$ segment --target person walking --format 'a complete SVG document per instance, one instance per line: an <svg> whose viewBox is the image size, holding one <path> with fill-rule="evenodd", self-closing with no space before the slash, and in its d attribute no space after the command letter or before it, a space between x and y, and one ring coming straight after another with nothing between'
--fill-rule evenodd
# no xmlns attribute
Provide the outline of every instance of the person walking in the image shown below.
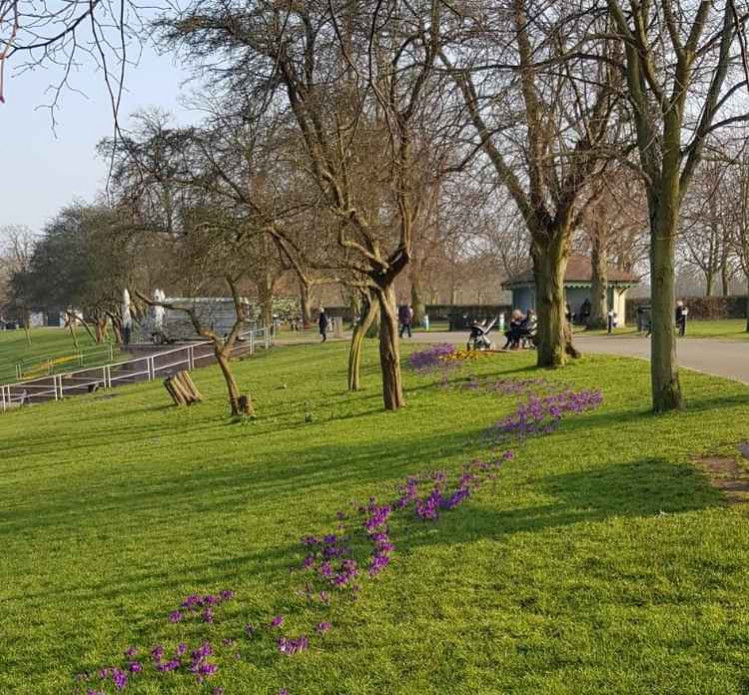
<svg viewBox="0 0 749 695"><path fill-rule="evenodd" d="M412 332L411 327L413 315L413 311L409 305L405 304L399 308L399 316L400 330L399 335L402 339L405 331L408 333L408 337L412 339Z"/></svg>
<svg viewBox="0 0 749 695"><path fill-rule="evenodd" d="M323 307L321 307L318 322L319 326L319 330L322 340L321 342L326 342L327 338L327 331L329 324L329 319Z"/></svg>
<svg viewBox="0 0 749 695"><path fill-rule="evenodd" d="M681 299L676 304L675 316L676 326L678 330L678 334L681 338L685 335L688 310Z"/></svg>

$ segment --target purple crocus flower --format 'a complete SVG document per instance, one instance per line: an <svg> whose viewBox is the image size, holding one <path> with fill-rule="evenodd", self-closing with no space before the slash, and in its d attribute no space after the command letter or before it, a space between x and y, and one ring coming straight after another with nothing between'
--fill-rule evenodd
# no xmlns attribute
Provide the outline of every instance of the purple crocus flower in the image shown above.
<svg viewBox="0 0 749 695"><path fill-rule="evenodd" d="M179 643L175 651L175 652L178 657L183 655L187 652L188 648L187 644L183 642Z"/></svg>
<svg viewBox="0 0 749 695"><path fill-rule="evenodd" d="M321 622L317 624L315 629L318 634L323 635L328 632L332 628L331 623L327 622Z"/></svg>
<svg viewBox="0 0 749 695"><path fill-rule="evenodd" d="M308 638L304 635L296 639L288 638L279 638L277 641L277 645L280 652L288 655L292 655L305 650L308 648Z"/></svg>
<svg viewBox="0 0 749 695"><path fill-rule="evenodd" d="M157 670L161 672L170 672L179 669L182 665L180 659L173 659L168 661L159 663L156 667Z"/></svg>
<svg viewBox="0 0 749 695"><path fill-rule="evenodd" d="M201 616L204 622L209 623L213 623L214 617L214 613L212 608L206 607L203 612Z"/></svg>
<svg viewBox="0 0 749 695"><path fill-rule="evenodd" d="M126 688L128 680L128 676L127 673L119 669L115 669L112 678L114 685L117 690L122 690Z"/></svg>
<svg viewBox="0 0 749 695"><path fill-rule="evenodd" d="M169 618L170 622L175 623L179 622L182 620L183 616L181 612L179 611L174 611L169 614Z"/></svg>
<svg viewBox="0 0 749 695"><path fill-rule="evenodd" d="M133 661L128 664L128 668L131 673L137 673L142 672L143 668L142 664L141 663L137 661Z"/></svg>
<svg viewBox="0 0 749 695"><path fill-rule="evenodd" d="M271 627L275 628L283 626L284 622L284 616L280 615L278 615L273 618L270 623Z"/></svg>
<svg viewBox="0 0 749 695"><path fill-rule="evenodd" d="M198 649L193 651L191 655L192 659L196 661L213 654L213 650L211 644L208 642L204 642Z"/></svg>

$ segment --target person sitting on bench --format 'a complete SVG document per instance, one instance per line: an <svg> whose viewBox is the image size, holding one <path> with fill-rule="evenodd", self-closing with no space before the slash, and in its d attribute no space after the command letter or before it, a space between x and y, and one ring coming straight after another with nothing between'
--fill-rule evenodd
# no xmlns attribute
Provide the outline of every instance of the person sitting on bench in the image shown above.
<svg viewBox="0 0 749 695"><path fill-rule="evenodd" d="M508 329L504 334L506 338L506 342L502 349L515 349L519 346L520 336L520 327L524 319L523 313L519 310L515 309L512 314Z"/></svg>
<svg viewBox="0 0 749 695"><path fill-rule="evenodd" d="M537 321L533 310L529 309L525 317L521 322L519 329L518 347L522 342L522 347L528 347L528 343L533 343L533 338L535 337L537 326Z"/></svg>

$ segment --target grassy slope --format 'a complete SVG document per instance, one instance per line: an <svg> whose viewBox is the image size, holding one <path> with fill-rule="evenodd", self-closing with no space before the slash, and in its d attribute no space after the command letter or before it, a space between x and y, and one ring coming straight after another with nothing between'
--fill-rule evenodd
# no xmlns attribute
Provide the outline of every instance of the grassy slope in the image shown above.
<svg viewBox="0 0 749 695"><path fill-rule="evenodd" d="M358 603L339 602L325 616L293 596L302 579L286 570L302 558L299 537L335 528L335 511L375 493L390 498L393 486L409 473L456 466L485 450L481 432L515 405L513 398L442 388L438 377L407 375L409 407L395 414L381 412L373 345L367 347L366 392L345 394L345 343L283 348L238 365L241 383L251 384L261 419L245 426L225 420L221 380L214 368L194 374L208 402L191 410L174 410L159 384L120 389L110 399L95 395L0 416L0 533L4 552L0 575L0 693L69 693L73 673L116 662L126 646L233 636L243 624L285 613L291 636L328 617L334 625L324 648L285 658L266 643L242 644L242 660L224 659L213 685L224 685L227 693L275 694L284 685L294 695L325 693L741 693L749 686L749 572L749 538L744 510L728 507L689 462L694 453L725 450L749 435L749 392L744 386L695 374L683 375L691 409L685 415L654 418L648 414L647 363L592 356L549 377L604 389L605 407L565 421L557 433L528 442L502 471L496 488L487 487L436 525L415 523L396 528L397 553L390 569L366 585ZM164 620L186 593L235 588L238 600L225 606L211 629ZM530 354L507 354L462 367L451 379L459 380L474 372L532 376ZM174 674L142 677L127 693L196 693L192 680Z"/></svg>
<svg viewBox="0 0 749 695"><path fill-rule="evenodd" d="M32 363L52 357L60 357L74 354L73 342L68 329L44 328L39 328L30 330L31 338L31 345L27 341L24 330L0 331L0 383L15 380L15 364L23 360L28 363ZM82 328L78 328L77 333L80 349L85 351L94 350L98 347ZM85 363L93 365L108 361L104 350L97 350L91 360ZM71 370L71 366L66 366L65 371Z"/></svg>

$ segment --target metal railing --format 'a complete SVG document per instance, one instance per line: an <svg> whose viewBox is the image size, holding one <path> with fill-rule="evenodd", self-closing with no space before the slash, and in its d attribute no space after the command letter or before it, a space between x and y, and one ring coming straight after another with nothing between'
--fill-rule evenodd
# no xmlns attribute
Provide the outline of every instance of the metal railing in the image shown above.
<svg viewBox="0 0 749 695"><path fill-rule="evenodd" d="M215 361L213 346L209 341L200 341L156 352L151 355L110 364L57 374L53 374L9 384L0 385L0 413L25 405L61 400L69 396L80 395L102 389L109 389L122 385L153 380L161 376L166 377L180 370L191 370ZM264 328L243 332L234 348L233 356L252 354L259 348L267 350L273 345L272 331Z"/></svg>
<svg viewBox="0 0 749 695"><path fill-rule="evenodd" d="M36 376L49 375L59 371L62 366L74 364L83 367L87 362L113 362L115 357L115 346L111 343L87 349L77 350L66 354L51 354L31 357L17 362L15 366L16 379L20 381Z"/></svg>

